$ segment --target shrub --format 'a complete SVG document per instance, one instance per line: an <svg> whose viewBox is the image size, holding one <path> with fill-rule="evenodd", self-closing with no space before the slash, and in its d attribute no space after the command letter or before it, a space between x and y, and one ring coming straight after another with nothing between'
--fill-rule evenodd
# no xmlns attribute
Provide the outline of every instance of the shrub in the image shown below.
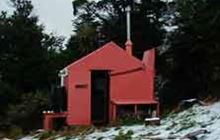
<svg viewBox="0 0 220 140"><path fill-rule="evenodd" d="M38 136L36 137L40 139L38 140L44 140L49 138L55 135L56 134L52 131L46 131L42 133Z"/></svg>
<svg viewBox="0 0 220 140"><path fill-rule="evenodd" d="M7 135L8 138L16 139L21 136L22 136L23 132L21 128L16 126L12 126L6 135Z"/></svg>
<svg viewBox="0 0 220 140"><path fill-rule="evenodd" d="M46 94L47 93L39 92L40 91L33 93L26 93L21 95L20 99L17 103L9 105L9 108L7 112L7 121L9 124L10 125L15 125L20 127L24 130L26 131L31 129L35 129L42 128L42 113L43 109L47 107L48 102Z"/></svg>
<svg viewBox="0 0 220 140"><path fill-rule="evenodd" d="M134 134L132 130L128 130L130 131L127 131L127 133L123 133L123 131L119 131L119 134L113 139L116 140L131 140L132 138L133 133Z"/></svg>
<svg viewBox="0 0 220 140"><path fill-rule="evenodd" d="M143 123L143 120L141 119L136 118L138 117L125 116L127 117L121 117L118 121L120 125L130 125L139 124Z"/></svg>

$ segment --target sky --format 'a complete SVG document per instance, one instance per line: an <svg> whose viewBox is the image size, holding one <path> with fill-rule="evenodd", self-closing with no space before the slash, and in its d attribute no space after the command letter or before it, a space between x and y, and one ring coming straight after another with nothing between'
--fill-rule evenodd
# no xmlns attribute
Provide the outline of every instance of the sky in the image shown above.
<svg viewBox="0 0 220 140"><path fill-rule="evenodd" d="M72 26L73 13L72 8L72 0L31 0L33 5L34 5L34 14L38 16L40 21L40 24L43 24L47 33L53 33L56 35L60 35L65 37L68 38L72 32L73 27ZM13 9L8 5L10 4L9 0L0 0L0 10L6 10L10 13L11 13Z"/></svg>

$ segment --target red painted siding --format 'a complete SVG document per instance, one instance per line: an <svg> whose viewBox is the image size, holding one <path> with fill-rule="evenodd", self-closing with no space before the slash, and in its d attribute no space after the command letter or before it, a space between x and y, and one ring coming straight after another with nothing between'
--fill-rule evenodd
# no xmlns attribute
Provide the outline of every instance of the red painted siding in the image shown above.
<svg viewBox="0 0 220 140"><path fill-rule="evenodd" d="M127 54L125 50L122 49L115 44L111 42L109 43L85 57L67 66L68 72L68 78L66 78L65 86L68 92L68 107L67 124L72 125L86 125L91 124L91 100L90 102L91 94L91 79L90 70L110 70L110 101L114 102L127 103L146 103L151 103L155 102L153 94L154 86L154 50L145 53L144 62L141 61L134 57ZM113 119L113 112L111 112L113 109L111 105L110 106L110 119Z"/></svg>

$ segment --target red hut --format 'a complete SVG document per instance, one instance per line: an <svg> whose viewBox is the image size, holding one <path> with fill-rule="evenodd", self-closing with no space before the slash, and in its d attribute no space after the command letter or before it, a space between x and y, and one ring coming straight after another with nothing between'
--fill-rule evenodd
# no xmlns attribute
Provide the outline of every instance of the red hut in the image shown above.
<svg viewBox="0 0 220 140"><path fill-rule="evenodd" d="M61 82L61 86L64 86L67 93L67 111L59 113L50 112L44 112L44 129L53 129L53 119L58 118L65 117L67 125L89 125L99 123L109 123L114 121L121 117L128 115L135 117L147 117L151 116L155 117L159 114L158 105L159 105L154 96L154 80L155 68L154 70L155 53L154 49L149 50L144 53L143 60L138 59L132 55L132 44L130 40L130 19L129 10L128 8L127 16L128 22L127 20L128 33L126 46L125 50L112 42L106 44L100 48L66 67L60 72Z"/></svg>
<svg viewBox="0 0 220 140"><path fill-rule="evenodd" d="M154 94L154 72L155 74L154 65L155 53L154 49L149 50L144 53L144 56L142 61L138 59L130 54L130 49L124 50L114 43L112 42L106 44L102 47L88 55L69 65L63 69L63 73L61 77L61 83L63 83L67 92L68 103L66 112L60 113L45 112L45 121L44 125L45 129L51 129L53 118L61 117L65 117L67 125L88 125L96 123L108 123L114 121L119 117L129 111L135 115L140 115L140 113L147 115L149 112L153 113L153 110L157 111L158 116L158 103L155 99Z"/></svg>

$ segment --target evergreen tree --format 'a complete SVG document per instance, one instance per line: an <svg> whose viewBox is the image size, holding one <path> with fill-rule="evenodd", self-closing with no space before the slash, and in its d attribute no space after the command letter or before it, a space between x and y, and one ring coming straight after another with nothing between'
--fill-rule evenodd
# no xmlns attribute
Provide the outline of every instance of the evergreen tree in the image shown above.
<svg viewBox="0 0 220 140"><path fill-rule="evenodd" d="M123 47L126 40L126 31L125 8L129 4L132 8L131 25L132 36L132 40L134 44L134 52L136 56L142 58L143 52L144 51L152 47L156 47L162 43L163 34L164 32L162 28L162 22L159 20L162 14L165 9L165 3L158 0L151 0L147 1L143 0L142 1L116 0L102 0L98 2L90 2L83 0L74 0L75 21L74 19L75 31L76 33L72 39L79 38L81 39L77 39L79 46L78 45L79 50L89 50L88 52L97 48L101 46L100 42L114 41Z"/></svg>
<svg viewBox="0 0 220 140"><path fill-rule="evenodd" d="M167 70L163 72L163 69L161 67L161 71L168 80L168 81L162 90L160 94L166 104L174 104L183 99L194 98L204 98L211 95L214 96L218 95L220 90L218 86L220 81L220 73L219 69L220 63L220 43L218 37L220 33L220 12L219 10L220 6L219 1L215 0L200 0L196 1L188 0L177 0L177 12L176 23L178 26L178 30L172 34L171 42L171 46L169 50L161 56L164 60L168 60L165 65Z"/></svg>
<svg viewBox="0 0 220 140"><path fill-rule="evenodd" d="M0 83L1 90L0 91L0 131L3 130L8 131L13 126L25 128L26 130L32 128L40 128L41 120L42 109L45 108L48 102L48 91L51 83L55 83L58 70L61 69L64 60L61 54L63 38L54 36L55 35L44 33L44 27L38 24L38 17L32 14L33 8L30 0L11 0L12 5L15 9L11 16L2 11L0 15ZM36 125L32 125L31 121L36 122Z"/></svg>
<svg viewBox="0 0 220 140"><path fill-rule="evenodd" d="M62 47L58 44L62 44L62 40L56 38L51 35L46 35L43 31L43 26L38 25L38 18L32 15L33 7L30 1L26 0L12 0L13 7L15 8L13 15L2 21L0 32L1 32L1 40L0 44L1 48L0 69L2 81L8 83L19 91L24 92L28 92L39 89L43 89L48 88L51 79L50 74L48 63L49 59L48 52L52 50L53 47ZM6 17L3 13L2 18Z"/></svg>

